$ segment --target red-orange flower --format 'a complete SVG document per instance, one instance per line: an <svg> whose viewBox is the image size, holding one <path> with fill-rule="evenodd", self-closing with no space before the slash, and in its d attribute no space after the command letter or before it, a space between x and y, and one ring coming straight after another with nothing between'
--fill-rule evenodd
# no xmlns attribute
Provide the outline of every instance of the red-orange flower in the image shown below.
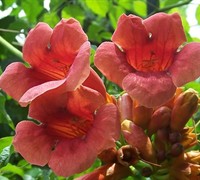
<svg viewBox="0 0 200 180"><path fill-rule="evenodd" d="M132 98L137 100L142 106L153 107L160 106L169 100L174 94L177 87L195 79L200 75L200 60L199 62L200 54L200 43L189 43L182 47L180 46L187 41L186 39L179 15L177 13L170 15L163 13L158 13L144 20L139 17L132 15L122 15L119 19L117 28L112 37L112 42L104 42L97 49L95 57L95 64L106 77L117 84L125 90Z"/></svg>
<svg viewBox="0 0 200 180"><path fill-rule="evenodd" d="M49 166L57 175L66 176L81 172L91 166L98 154L104 150L115 146L115 141L119 138L120 126L117 108L113 103L109 103L105 89L100 79L92 70L88 79L76 91L66 92L64 85L50 91L45 92L43 95L36 98L32 102L30 106L29 116L39 121L38 124L27 120L19 123L16 128L16 134L13 143L15 150L21 154L29 163L42 166L48 164ZM90 88L95 84L96 85L95 89Z"/></svg>
<svg viewBox="0 0 200 180"><path fill-rule="evenodd" d="M25 42L23 49L23 56L25 61L29 63L30 67L25 67L22 63L18 62L13 63L8 66L5 71L0 78L0 87L8 94L18 101L24 106L38 96L44 93L49 90L54 89L64 84L67 90L71 91L76 89L88 77L90 70L89 66L90 44L88 41L87 35L83 32L79 22L72 18L68 19L63 19L56 25L54 29L50 28L46 23L40 23L33 29L29 33Z"/></svg>

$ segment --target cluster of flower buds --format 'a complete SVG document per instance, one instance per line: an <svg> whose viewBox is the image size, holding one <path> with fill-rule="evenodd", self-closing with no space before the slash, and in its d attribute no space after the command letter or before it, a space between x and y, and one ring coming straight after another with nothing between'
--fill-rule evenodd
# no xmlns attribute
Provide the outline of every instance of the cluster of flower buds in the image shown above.
<svg viewBox="0 0 200 180"><path fill-rule="evenodd" d="M99 156L99 157L105 165L92 172L93 177L98 179L101 175L102 179L121 179L136 174L136 171L145 177L151 177L151 179L168 179L172 178L177 179L198 179L200 176L200 151L190 149L198 144L196 132L195 134L194 129L196 128L188 127L186 125L198 108L199 98L196 92L191 89L184 91L180 88L178 88L173 98L165 104L156 108L149 108L139 105L136 101L132 100L128 94L123 94L118 100L118 105L121 117L121 127L125 143L118 149L113 148L103 151ZM91 174L85 175L85 179L91 178Z"/></svg>

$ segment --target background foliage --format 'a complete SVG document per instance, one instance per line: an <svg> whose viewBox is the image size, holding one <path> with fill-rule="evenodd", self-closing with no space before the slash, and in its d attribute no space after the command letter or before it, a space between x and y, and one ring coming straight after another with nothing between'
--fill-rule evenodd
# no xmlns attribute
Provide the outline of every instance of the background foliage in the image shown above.
<svg viewBox="0 0 200 180"><path fill-rule="evenodd" d="M200 42L200 33L195 33L194 29L200 29L200 2L188 0L114 0L44 0L0 0L0 72L2 72L9 63L16 61L23 61L20 53L11 49L10 44L21 51L26 36L29 30L35 26L38 22L42 21L48 23L52 28L59 22L61 18L66 18L73 17L79 20L92 45L91 66L95 68L93 65L93 57L96 48L102 41L109 41L116 26L119 16L123 13L130 14L134 14L139 16L145 18L157 12L163 12L170 13L177 12L181 15L183 24L188 41L195 41ZM47 167L40 167L31 165L24 160L18 153L15 153L12 144L12 138L14 134L15 127L18 122L27 118L27 108L20 107L11 97L7 96L4 92L0 91L0 179L3 180L22 180L20 179L31 180L35 179L42 180L52 179L59 180L66 179L71 180L80 175L76 175L66 178L58 177ZM121 92L119 88L107 80L100 74L106 86L108 92L112 94L117 95ZM199 116L198 112L194 117L193 121L189 121L188 125L192 126L196 125L196 133L200 132L200 127L198 126ZM188 83L185 87L188 88L192 87L200 93L200 81L198 81ZM91 168L81 174L91 171L96 167L100 166L100 161L97 160ZM6 44L4 40L8 42ZM142 179L140 176L138 179Z"/></svg>

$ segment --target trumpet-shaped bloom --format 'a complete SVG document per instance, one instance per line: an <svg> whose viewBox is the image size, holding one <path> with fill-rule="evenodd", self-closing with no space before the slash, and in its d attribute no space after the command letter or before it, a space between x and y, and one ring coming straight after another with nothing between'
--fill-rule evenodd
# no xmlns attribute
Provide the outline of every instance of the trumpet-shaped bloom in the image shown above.
<svg viewBox="0 0 200 180"><path fill-rule="evenodd" d="M71 91L77 88L88 76L90 72L89 64L90 46L87 36L83 31L78 21L72 18L68 19L63 19L56 25L54 29L50 28L46 23L40 23L33 29L29 33L23 47L23 57L27 63L29 63L30 67L26 67L23 63L17 62L10 64L0 78L0 86L5 92L11 96L16 100L19 101L22 106L24 106L38 96L44 93L49 90L54 89L64 84L65 84L67 90Z"/></svg>
<svg viewBox="0 0 200 180"><path fill-rule="evenodd" d="M154 107L163 104L169 100L173 95L175 93L176 87L181 86L188 82L196 79L200 74L199 67L200 69L200 43L189 43L182 47L181 45L186 42L186 39L179 15L177 13L170 15L163 13L158 13L144 20L139 17L132 15L127 16L123 15L119 18L118 25L112 37L112 42L104 42L97 48L95 59L95 64L106 77L120 86L133 98L139 101L140 104L149 107Z"/></svg>
<svg viewBox="0 0 200 180"><path fill-rule="evenodd" d="M88 86L85 86L81 85L77 90L69 92L65 92L65 86L63 85L57 88L47 92L33 100L30 106L29 116L39 121L38 124L26 120L19 123L16 128L16 134L13 143L15 150L21 154L27 161L33 164L43 166L47 164L57 175L66 176L81 172L91 166L98 154L102 151L111 147L115 147L115 141L119 138L120 126L117 108L113 103L109 103L107 97L105 90L100 81L99 84L93 71L85 82ZM89 86L93 86L92 79L96 79L96 90L89 87Z"/></svg>

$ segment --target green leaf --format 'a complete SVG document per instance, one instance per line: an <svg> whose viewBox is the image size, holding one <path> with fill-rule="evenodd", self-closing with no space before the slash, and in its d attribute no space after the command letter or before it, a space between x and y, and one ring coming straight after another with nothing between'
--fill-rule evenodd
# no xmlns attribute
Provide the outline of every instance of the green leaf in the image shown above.
<svg viewBox="0 0 200 180"><path fill-rule="evenodd" d="M0 165L1 167L6 165L9 161L11 154L14 152L13 147L12 145L5 147L0 154Z"/></svg>
<svg viewBox="0 0 200 180"><path fill-rule="evenodd" d="M99 44L101 41L101 37L99 35L100 32L103 31L103 27L99 25L100 24L93 22L95 23L93 23L89 26L87 34L88 34L88 38L92 41L98 42Z"/></svg>
<svg viewBox="0 0 200 180"><path fill-rule="evenodd" d="M96 14L102 17L105 17L107 12L109 11L109 4L108 0L86 0L85 2L89 9L90 9Z"/></svg>
<svg viewBox="0 0 200 180"><path fill-rule="evenodd" d="M2 0L2 8L0 9L4 10L12 6L15 1L16 0Z"/></svg>
<svg viewBox="0 0 200 180"><path fill-rule="evenodd" d="M9 163L8 164L0 169L1 174L2 173L5 173L10 172L18 175L22 177L24 176L24 172L21 168L16 166Z"/></svg>
<svg viewBox="0 0 200 180"><path fill-rule="evenodd" d="M45 13L43 17L43 22L45 22L49 24L52 28L58 23L60 19L59 18L55 12L48 12L50 13Z"/></svg>
<svg viewBox="0 0 200 180"><path fill-rule="evenodd" d="M195 12L196 16L196 20L198 21L198 24L200 24L200 5L199 5L196 10L196 14Z"/></svg>
<svg viewBox="0 0 200 180"><path fill-rule="evenodd" d="M31 23L36 23L37 21L37 19L39 15L42 11L43 10L43 6L42 1L34 1L34 2L31 0L25 0L21 1L21 6L26 14L26 15L28 19Z"/></svg>
<svg viewBox="0 0 200 180"><path fill-rule="evenodd" d="M0 179L3 180L9 180L7 177L1 176L0 175Z"/></svg>
<svg viewBox="0 0 200 180"><path fill-rule="evenodd" d="M139 15L143 17L146 17L147 13L147 7L145 2L141 1L133 1L134 7L134 11Z"/></svg>
<svg viewBox="0 0 200 180"><path fill-rule="evenodd" d="M119 6L118 7L120 6L127 10L132 11L133 9L133 0L118 0L118 2L117 2Z"/></svg>
<svg viewBox="0 0 200 180"><path fill-rule="evenodd" d="M4 96L0 93L0 123L5 123L9 125L12 129L14 129L14 125L10 117L7 113L5 109L5 102L6 100Z"/></svg>
<svg viewBox="0 0 200 180"><path fill-rule="evenodd" d="M94 45L91 46L90 59L90 63L91 65L94 64L94 57L96 50L97 47Z"/></svg>
<svg viewBox="0 0 200 180"><path fill-rule="evenodd" d="M195 90L199 93L200 93L200 83L196 82L197 81L194 81L190 82L183 86L187 89L191 88Z"/></svg>
<svg viewBox="0 0 200 180"><path fill-rule="evenodd" d="M107 40L111 40L112 33L110 32L103 32L101 34L100 32L100 36L103 37L101 38Z"/></svg>
<svg viewBox="0 0 200 180"><path fill-rule="evenodd" d="M11 145L13 138L14 137L10 136L8 137L4 137L0 139L0 154L2 152L4 148L10 145Z"/></svg>
<svg viewBox="0 0 200 180"><path fill-rule="evenodd" d="M118 6L112 6L112 7L109 12L109 17L112 27L115 29L117 25L117 22L120 16L124 13L125 13L125 11L122 7Z"/></svg>
<svg viewBox="0 0 200 180"><path fill-rule="evenodd" d="M171 5L176 4L181 0L172 0L174 1L170 0L166 0L164 4L164 6L168 6Z"/></svg>
<svg viewBox="0 0 200 180"><path fill-rule="evenodd" d="M76 5L68 5L70 6L66 6L62 11L62 17L64 18L68 18L73 17L78 20L82 25L85 18L84 13L81 7L80 7Z"/></svg>

